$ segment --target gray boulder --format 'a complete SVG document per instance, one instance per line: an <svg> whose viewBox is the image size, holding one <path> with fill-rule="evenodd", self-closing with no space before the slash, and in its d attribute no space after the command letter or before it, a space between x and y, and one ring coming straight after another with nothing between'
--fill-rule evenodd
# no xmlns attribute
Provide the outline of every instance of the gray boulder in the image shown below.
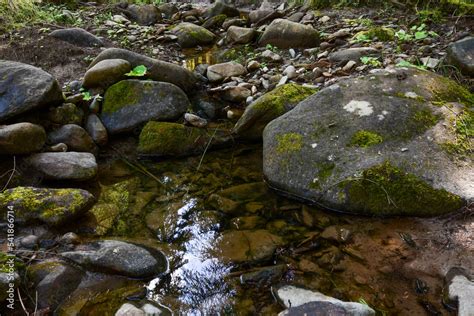
<svg viewBox="0 0 474 316"><path fill-rule="evenodd" d="M91 114L87 117L85 127L88 133L96 144L100 146L103 146L107 144L108 140L108 134L106 129L102 122L98 116L94 114Z"/></svg>
<svg viewBox="0 0 474 316"><path fill-rule="evenodd" d="M368 316L375 315L375 311L368 306L360 303L350 302L346 302L330 297L318 292L316 292L288 285L280 288L275 291L276 296L287 309L279 314L279 316L302 315L309 315L322 316L327 315Z"/></svg>
<svg viewBox="0 0 474 316"><path fill-rule="evenodd" d="M107 90L105 95L101 117L103 123L110 134L115 134L130 131L136 127L151 120L165 121L177 119L186 112L187 108L190 107L190 103L185 93L178 87L170 83L135 80L124 80L112 86Z"/></svg>
<svg viewBox="0 0 474 316"><path fill-rule="evenodd" d="M450 299L458 302L458 315L464 316L474 315L474 303L472 299L474 296L474 282L466 276L462 274L460 274L453 277L449 284L448 290L448 294Z"/></svg>
<svg viewBox="0 0 474 316"><path fill-rule="evenodd" d="M168 263L166 257L159 250L153 249L146 249L140 246L122 241L112 240L104 240L78 247L75 251L61 253L63 257L70 260L88 269L105 273L116 274L137 278L145 278L152 277L164 272L168 269Z"/></svg>
<svg viewBox="0 0 474 316"><path fill-rule="evenodd" d="M472 113L460 103L472 104L473 96L466 90L450 80L427 71L422 71L412 68L399 68L388 70L380 70L364 77L348 79L322 90L299 104L294 109L269 123L263 133L264 173L270 185L280 191L318 204L333 210L360 214L430 216L456 211L474 196L474 174L468 136L464 132L467 122L472 121Z"/></svg>
<svg viewBox="0 0 474 316"><path fill-rule="evenodd" d="M10 155L25 154L39 151L45 143L46 139L46 133L43 127L41 126L30 123L18 123L10 125L0 126L0 155L8 154Z"/></svg>
<svg viewBox="0 0 474 316"><path fill-rule="evenodd" d="M103 60L112 59L122 59L128 61L132 68L141 65L147 66L147 77L156 81L168 82L176 85L188 93L194 92L196 87L197 79L192 72L180 66L166 62L161 61L123 49L115 48L109 48L100 53L94 60L89 67L89 70L91 68L99 62Z"/></svg>
<svg viewBox="0 0 474 316"><path fill-rule="evenodd" d="M84 76L83 85L85 87L101 87L106 88L115 83L123 79L125 74L131 70L131 66L129 62L125 60L121 59L107 59L99 62L89 69L87 71Z"/></svg>
<svg viewBox="0 0 474 316"><path fill-rule="evenodd" d="M59 306L61 302L69 296L79 285L84 275L83 271L79 269L58 260L49 260L29 266L28 270L29 276L29 280L33 283L38 294L38 307L42 309L48 308L54 310Z"/></svg>
<svg viewBox="0 0 474 316"><path fill-rule="evenodd" d="M285 19L276 19L268 26L259 41L259 45L262 46L269 44L282 48L306 48L317 47L320 42L319 33L311 26L293 22Z"/></svg>
<svg viewBox="0 0 474 316"><path fill-rule="evenodd" d="M155 5L151 4L144 5L140 5L130 4L124 11L125 15L131 20L136 22L141 25L151 25L161 21L161 13L159 9Z"/></svg>
<svg viewBox="0 0 474 316"><path fill-rule="evenodd" d="M216 82L221 81L226 78L234 76L240 76L246 74L247 72L246 68L240 64L232 61L232 62L221 63L209 66L207 70L207 76L210 82Z"/></svg>
<svg viewBox="0 0 474 316"><path fill-rule="evenodd" d="M213 17L219 15L225 15L228 17L236 17L240 16L240 14L239 10L234 7L230 6L226 4L221 1L216 1L214 5L207 10L204 15L208 18Z"/></svg>
<svg viewBox="0 0 474 316"><path fill-rule="evenodd" d="M230 43L241 44L246 44L251 42L255 37L256 33L254 29L250 28L246 28L235 26L230 26L227 31L227 39Z"/></svg>
<svg viewBox="0 0 474 316"><path fill-rule="evenodd" d="M158 6L158 8L159 10L166 19L171 19L172 16L179 11L175 3L164 3Z"/></svg>
<svg viewBox="0 0 474 316"><path fill-rule="evenodd" d="M93 195L87 191L79 189L56 189L25 187L17 187L0 193L0 204L2 211L2 219L6 219L6 213L7 207L14 207L16 220L25 222L38 221L54 226L59 226L74 219L88 211L92 206L95 200Z"/></svg>
<svg viewBox="0 0 474 316"><path fill-rule="evenodd" d="M205 28L194 24L186 22L182 22L172 29L172 31L178 38L178 42L181 47L186 48L190 48L198 46L208 45L213 43L216 38L215 34L214 34Z"/></svg>
<svg viewBox="0 0 474 316"><path fill-rule="evenodd" d="M17 115L22 114L30 110L42 107L46 105L52 105L59 104L63 99L62 92L57 81L51 75L40 69L33 66L17 62L0 60L0 122Z"/></svg>
<svg viewBox="0 0 474 316"><path fill-rule="evenodd" d="M338 51L331 53L328 57L331 62L337 63L341 63L346 62L351 60L356 62L360 62L360 58L365 56L369 56L373 57L376 56L380 56L380 51L374 48L368 47L358 47L356 48L350 48Z"/></svg>
<svg viewBox="0 0 474 316"><path fill-rule="evenodd" d="M448 46L447 53L447 61L452 65L459 68L462 73L468 76L474 77L474 37L470 36L453 43Z"/></svg>
<svg viewBox="0 0 474 316"><path fill-rule="evenodd" d="M45 178L55 180L77 180L79 181L93 179L97 173L97 164L94 155L90 153L66 152L50 152L48 153L42 153L34 154L26 160L31 167L42 174Z"/></svg>
<svg viewBox="0 0 474 316"><path fill-rule="evenodd" d="M81 28L69 28L67 29L59 29L51 32L49 35L50 36L77 46L86 47L100 47L104 45L101 39Z"/></svg>
<svg viewBox="0 0 474 316"><path fill-rule="evenodd" d="M98 149L90 135L84 130L81 126L73 124L67 124L54 131L50 132L48 135L48 139L49 143L54 144L63 143L67 145L69 150L79 152L89 152L95 154L98 152Z"/></svg>

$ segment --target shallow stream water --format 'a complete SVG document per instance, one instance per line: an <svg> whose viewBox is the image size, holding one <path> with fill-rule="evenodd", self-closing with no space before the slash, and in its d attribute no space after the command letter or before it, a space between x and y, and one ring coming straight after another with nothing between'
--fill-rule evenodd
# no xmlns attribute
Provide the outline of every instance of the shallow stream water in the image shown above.
<svg viewBox="0 0 474 316"><path fill-rule="evenodd" d="M114 159L103 165L100 179L101 195L98 205L91 211L97 215L81 228L84 237L92 226L104 238L119 238L160 248L169 257L169 272L150 281L129 281L113 278L108 283L108 291L92 299L86 295L82 296L81 313L111 313L127 300L147 299L166 306L181 315L253 315L257 314L274 315L283 309L272 292L282 284L294 284L345 300L366 302L381 314L423 315L428 308L449 315L442 304L443 282L442 276L451 266L460 265L472 268L468 253L473 253L472 223L462 218L434 219L393 218L389 219L375 219L331 213L281 197L268 189L263 181L261 145L236 145L232 148L208 152L203 156L169 160L132 162L124 159ZM66 315L76 308L80 301L76 294L64 310ZM92 282L88 291L100 290L100 282ZM424 284L429 290L418 294L417 285ZM108 217L101 217L101 208L107 210Z"/></svg>

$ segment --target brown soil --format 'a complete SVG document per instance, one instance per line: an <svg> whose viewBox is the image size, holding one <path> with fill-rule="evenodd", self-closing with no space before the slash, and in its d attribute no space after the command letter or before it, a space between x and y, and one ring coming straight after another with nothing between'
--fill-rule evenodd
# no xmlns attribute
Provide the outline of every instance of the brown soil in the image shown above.
<svg viewBox="0 0 474 316"><path fill-rule="evenodd" d="M100 48L85 48L75 46L63 41L58 40L49 36L38 28L27 28L20 31L0 37L0 59L12 60L34 65L48 72L58 79L60 84L79 79L82 77L90 61L100 52Z"/></svg>

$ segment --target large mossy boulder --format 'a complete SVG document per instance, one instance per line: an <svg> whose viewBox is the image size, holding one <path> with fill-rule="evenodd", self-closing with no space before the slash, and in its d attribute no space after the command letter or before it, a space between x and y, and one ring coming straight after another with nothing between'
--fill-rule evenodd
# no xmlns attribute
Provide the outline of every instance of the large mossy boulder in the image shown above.
<svg viewBox="0 0 474 316"><path fill-rule="evenodd" d="M25 187L17 187L0 193L0 210L4 221L7 217L8 210L13 210L16 220L28 222L33 221L39 221L54 226L58 226L68 222L88 211L92 206L95 200L93 195L87 191L79 189L56 189Z"/></svg>
<svg viewBox="0 0 474 316"><path fill-rule="evenodd" d="M301 101L313 94L316 90L296 84L287 84L278 87L262 96L245 109L245 111L234 127L233 132L242 138L252 140L260 140L265 126L271 121L291 110Z"/></svg>
<svg viewBox="0 0 474 316"><path fill-rule="evenodd" d="M275 19L266 29L259 41L259 45L262 46L269 44L282 48L307 48L316 47L319 45L320 41L319 33L311 25L305 25L284 19Z"/></svg>
<svg viewBox="0 0 474 316"><path fill-rule="evenodd" d="M207 146L215 146L223 144L230 140L225 136L222 131L212 131L195 127L191 127L175 123L149 121L145 126L140 133L138 151L141 156L153 156L157 157L168 156L184 156L202 154L205 150Z"/></svg>
<svg viewBox="0 0 474 316"><path fill-rule="evenodd" d="M193 93L196 87L197 81L196 76L190 71L178 65L158 60L133 52L124 49L116 48L110 48L101 52L94 60L89 67L89 70L101 61L109 59L122 59L128 61L132 68L142 65L147 66L147 77L153 80L158 81L171 83L181 88L187 93Z"/></svg>
<svg viewBox="0 0 474 316"><path fill-rule="evenodd" d="M63 101L62 91L57 81L48 73L40 69L30 65L12 61L0 60L0 122L10 118L24 113L30 110L39 108L48 105L57 105Z"/></svg>
<svg viewBox="0 0 474 316"><path fill-rule="evenodd" d="M130 131L139 126L151 120L165 121L178 119L190 107L190 103L185 93L177 86L169 83L138 80L123 80L111 86L105 93L101 116L102 121L107 130L111 134L115 134Z"/></svg>
<svg viewBox="0 0 474 316"><path fill-rule="evenodd" d="M190 48L198 46L203 46L212 44L216 38L215 34L214 34L205 28L194 24L193 23L183 22L174 27L172 31L178 38L178 44L183 48Z"/></svg>
<svg viewBox="0 0 474 316"><path fill-rule="evenodd" d="M472 156L473 114L469 108L474 102L472 94L448 79L429 72L415 69L400 68L376 71L365 77L348 79L327 88L308 98L292 110L268 124L264 131L264 174L271 186L290 195L316 203L333 210L359 214L431 216L459 210L474 194L474 172L472 168Z"/></svg>

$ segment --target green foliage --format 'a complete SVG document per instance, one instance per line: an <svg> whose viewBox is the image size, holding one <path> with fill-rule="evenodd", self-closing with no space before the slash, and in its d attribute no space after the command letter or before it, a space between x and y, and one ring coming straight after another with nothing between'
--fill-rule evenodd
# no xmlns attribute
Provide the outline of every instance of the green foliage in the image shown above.
<svg viewBox="0 0 474 316"><path fill-rule="evenodd" d="M91 101L89 100L93 99L93 97L89 91L85 91L81 92L84 101Z"/></svg>
<svg viewBox="0 0 474 316"><path fill-rule="evenodd" d="M426 70L427 68L426 66L422 65L416 65L404 60L402 61L401 61L395 66L400 67L411 67L416 68L422 70Z"/></svg>
<svg viewBox="0 0 474 316"><path fill-rule="evenodd" d="M395 36L399 41L404 42L417 41L422 40L429 37L436 37L440 36L436 33L432 31L428 31L426 30L426 26L423 22L422 24L418 26L416 25L412 26L408 31L401 29L395 33Z"/></svg>
<svg viewBox="0 0 474 316"><path fill-rule="evenodd" d="M12 1L4 0L0 0L0 30L7 31L19 27L36 19L37 15L36 5L34 0L18 0Z"/></svg>
<svg viewBox="0 0 474 316"><path fill-rule="evenodd" d="M360 58L361 62L366 65L370 65L374 67L380 67L382 66L382 62L379 61L377 57L364 56Z"/></svg>
<svg viewBox="0 0 474 316"><path fill-rule="evenodd" d="M147 71L147 67L143 65L139 65L134 68L128 73L124 74L127 76L134 77L142 77L146 75Z"/></svg>

